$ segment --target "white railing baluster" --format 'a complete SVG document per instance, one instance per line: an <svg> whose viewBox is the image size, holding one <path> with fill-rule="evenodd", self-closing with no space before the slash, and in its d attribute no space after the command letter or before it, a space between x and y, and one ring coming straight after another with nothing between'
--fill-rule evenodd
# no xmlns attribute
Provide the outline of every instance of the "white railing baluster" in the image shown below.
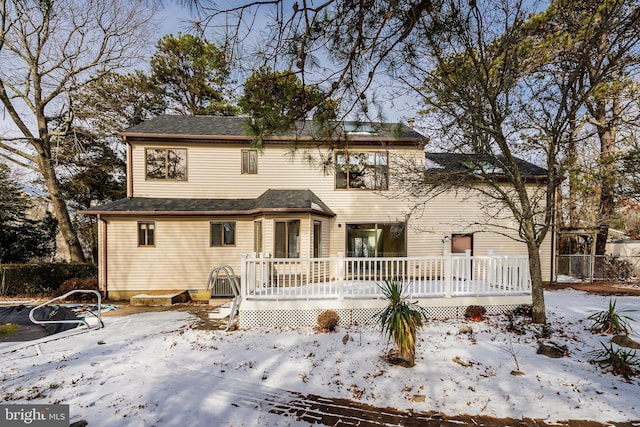
<svg viewBox="0 0 640 427"><path fill-rule="evenodd" d="M531 292L527 257L518 255L494 255L490 252L488 256L454 255L447 252L443 256L423 257L349 258L340 253L338 257L318 258L273 258L262 253L241 256L241 291L243 298L251 299L264 298L272 299L287 298L295 299L376 297L380 295L378 285L386 280L399 280L405 283L410 298L423 298L443 296L447 298L462 296L523 294Z"/></svg>

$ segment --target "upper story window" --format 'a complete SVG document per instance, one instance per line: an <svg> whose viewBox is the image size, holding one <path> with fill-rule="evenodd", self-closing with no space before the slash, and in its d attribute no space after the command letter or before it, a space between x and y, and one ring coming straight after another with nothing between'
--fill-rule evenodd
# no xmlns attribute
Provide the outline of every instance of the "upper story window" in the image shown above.
<svg viewBox="0 0 640 427"><path fill-rule="evenodd" d="M257 154L258 154L257 150L242 150L241 154L242 158L242 174L258 174L257 159Z"/></svg>
<svg viewBox="0 0 640 427"><path fill-rule="evenodd" d="M146 179L171 180L187 180L187 149L170 149L148 148L145 150L146 164Z"/></svg>
<svg viewBox="0 0 640 427"><path fill-rule="evenodd" d="M337 189L388 190L388 177L389 173L388 156L388 152L353 152L348 154L342 153L336 154L335 171L335 185Z"/></svg>

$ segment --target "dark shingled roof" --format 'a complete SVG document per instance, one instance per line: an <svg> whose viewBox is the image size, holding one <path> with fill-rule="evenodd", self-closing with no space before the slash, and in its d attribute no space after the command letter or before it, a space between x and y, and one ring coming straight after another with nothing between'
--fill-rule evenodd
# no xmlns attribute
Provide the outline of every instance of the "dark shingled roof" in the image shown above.
<svg viewBox="0 0 640 427"><path fill-rule="evenodd" d="M433 153L426 152L425 155L427 162L426 168L433 171L444 170L448 172L465 172L471 170L474 165L483 165L486 170L490 169L491 165L496 166L495 175L504 175L500 168L500 162L503 157L499 156L495 157L486 155L474 154ZM520 171L525 177L532 178L544 178L548 177L547 170L524 160L516 158L516 162ZM435 165L429 163L429 161L441 166L440 169Z"/></svg>
<svg viewBox="0 0 640 427"><path fill-rule="evenodd" d="M251 141L252 137L248 132L247 124L251 119L247 117L211 116L193 116L163 115L148 120L127 129L119 133L126 138L137 137L170 138L185 137L201 138L205 137L233 137ZM417 141L424 140L424 136L406 125L397 123L384 123L335 122L334 135L344 137L346 130L350 139L366 140L370 139L395 141L402 140L410 140ZM318 134L313 121L296 122L295 128L278 134L270 139L278 140L285 139L302 139L313 140Z"/></svg>
<svg viewBox="0 0 640 427"><path fill-rule="evenodd" d="M250 215L264 213L298 213L302 212L313 213L328 216L335 216L334 212L317 196L311 190L268 190L257 198L253 199L197 199L175 198L155 198L135 197L122 199L84 210L83 214L113 214L124 215L128 214L181 215Z"/></svg>

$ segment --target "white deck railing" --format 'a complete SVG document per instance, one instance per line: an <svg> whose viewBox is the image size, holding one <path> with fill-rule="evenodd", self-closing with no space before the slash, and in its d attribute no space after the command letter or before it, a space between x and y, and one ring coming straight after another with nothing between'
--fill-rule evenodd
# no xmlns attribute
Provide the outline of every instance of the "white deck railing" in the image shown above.
<svg viewBox="0 0 640 427"><path fill-rule="evenodd" d="M407 296L413 298L501 295L522 295L531 293L528 259L526 255L479 256L445 254L441 256L413 257L355 258L341 256L328 258L272 258L265 256L243 256L241 268L241 292L243 299L254 300L279 299L323 299L378 298L383 297L379 286L386 280L398 280L404 282Z"/></svg>

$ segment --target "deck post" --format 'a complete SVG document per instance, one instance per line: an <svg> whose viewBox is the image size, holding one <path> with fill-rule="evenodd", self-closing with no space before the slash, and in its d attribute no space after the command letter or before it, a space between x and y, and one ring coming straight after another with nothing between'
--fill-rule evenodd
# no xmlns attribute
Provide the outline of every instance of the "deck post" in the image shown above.
<svg viewBox="0 0 640 427"><path fill-rule="evenodd" d="M337 288L339 299L344 299L344 291L345 269L345 254L339 251L338 256L336 263L336 276L338 284L338 288Z"/></svg>
<svg viewBox="0 0 640 427"><path fill-rule="evenodd" d="M266 260L265 262L265 254L264 252L260 252L259 256L260 280L261 286L268 286L270 283L270 276L269 271L271 270L267 267L269 267Z"/></svg>
<svg viewBox="0 0 640 427"><path fill-rule="evenodd" d="M452 259L452 255L449 251L445 251L443 256L444 256L443 262L444 276L444 286L445 298L452 298L452 280L453 272Z"/></svg>
<svg viewBox="0 0 640 427"><path fill-rule="evenodd" d="M496 265L493 250L491 250L491 249L487 251L488 260L487 265L487 282L489 286L494 286L496 278L495 279L496 273Z"/></svg>
<svg viewBox="0 0 640 427"><path fill-rule="evenodd" d="M473 276L472 268L471 253L471 249L466 249L465 252L466 259L465 262L465 275L464 279L470 282L472 280Z"/></svg>
<svg viewBox="0 0 640 427"><path fill-rule="evenodd" d="M247 270L247 256L246 254L242 254L241 259L241 268L240 272L241 284L241 295L244 300L247 296L248 294L247 291L247 281L248 277Z"/></svg>

